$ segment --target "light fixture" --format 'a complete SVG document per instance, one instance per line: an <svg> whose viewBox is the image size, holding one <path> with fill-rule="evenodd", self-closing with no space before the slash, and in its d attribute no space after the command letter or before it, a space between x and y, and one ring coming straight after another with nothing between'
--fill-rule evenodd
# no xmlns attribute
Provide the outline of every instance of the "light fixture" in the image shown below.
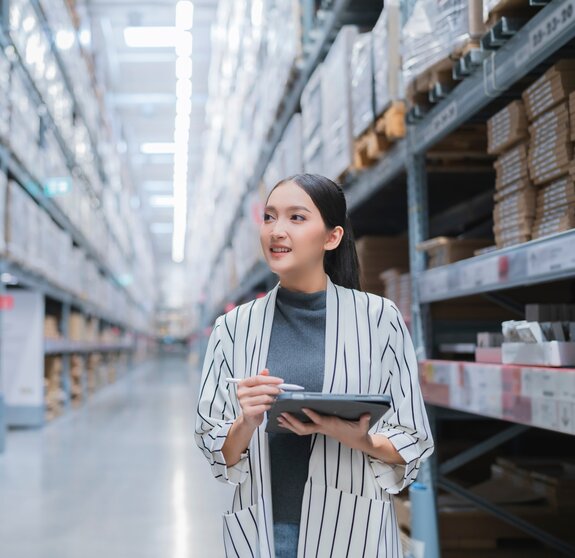
<svg viewBox="0 0 575 558"><path fill-rule="evenodd" d="M81 45L85 47L86 47L90 46L91 42L91 33L90 29L82 29L79 34L79 40Z"/></svg>
<svg viewBox="0 0 575 558"><path fill-rule="evenodd" d="M192 87L192 58L192 34L187 31L191 26L193 15L193 6L192 2L181 0L176 7L176 26L178 30L175 43L175 51L177 57L175 71L177 80L176 85L176 113L174 126L174 140L173 207L172 260L176 263L184 262L187 225L187 218L188 158Z"/></svg>
<svg viewBox="0 0 575 558"><path fill-rule="evenodd" d="M178 29L186 31L192 28L193 20L194 6L192 2L188 0L179 0L176 5L176 26Z"/></svg>
<svg viewBox="0 0 575 558"><path fill-rule="evenodd" d="M73 32L63 29L56 33L55 41L56 45L59 50L68 50L74 45L75 41L75 37Z"/></svg>
<svg viewBox="0 0 575 558"><path fill-rule="evenodd" d="M176 76L178 80L189 80L192 76L192 61L190 57L185 57L181 56L176 59Z"/></svg>
<svg viewBox="0 0 575 558"><path fill-rule="evenodd" d="M179 57L187 57L191 56L192 52L192 36L190 32L185 31L181 31L176 34L174 43L176 51L176 55Z"/></svg>
<svg viewBox="0 0 575 558"><path fill-rule="evenodd" d="M167 26L141 26L137 27L126 27L124 30L124 41L128 47L137 48L172 48L176 46L176 28Z"/></svg>
<svg viewBox="0 0 575 558"><path fill-rule="evenodd" d="M169 208L174 206L174 199L172 195L153 195L149 197L149 204L151 207L162 208Z"/></svg>
<svg viewBox="0 0 575 558"><path fill-rule="evenodd" d="M140 145L140 151L141 153L150 155L155 154L173 154L175 151L175 144L172 142L147 142Z"/></svg>

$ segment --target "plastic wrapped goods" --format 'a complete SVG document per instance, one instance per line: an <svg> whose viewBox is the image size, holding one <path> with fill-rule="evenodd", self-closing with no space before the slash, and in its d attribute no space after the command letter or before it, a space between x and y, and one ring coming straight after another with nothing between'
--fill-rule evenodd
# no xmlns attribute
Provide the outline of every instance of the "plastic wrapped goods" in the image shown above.
<svg viewBox="0 0 575 558"><path fill-rule="evenodd" d="M366 131L373 122L374 118L373 97L373 75L372 52L372 33L365 33L358 36L355 41L353 46L351 63L352 109L353 137L356 138Z"/></svg>
<svg viewBox="0 0 575 558"><path fill-rule="evenodd" d="M311 173L324 174L324 159L322 125L322 77L323 65L319 65L316 69L308 81L301 95L302 125L303 151L304 172Z"/></svg>
<svg viewBox="0 0 575 558"><path fill-rule="evenodd" d="M351 110L351 57L354 42L358 34L357 28L353 26L344 26L340 31L329 52L324 62L321 82L323 145L325 174L330 178L337 178L342 174L352 165L353 155L352 121Z"/></svg>
<svg viewBox="0 0 575 558"><path fill-rule="evenodd" d="M403 92L401 66L400 37L400 11L399 0L392 0L386 3L378 20L372 31L373 66L374 72L374 93L375 115L379 116L392 102L403 98Z"/></svg>
<svg viewBox="0 0 575 558"><path fill-rule="evenodd" d="M437 63L462 49L470 40L477 39L483 34L484 28L482 13L482 0L401 0L402 23L401 40L403 59L403 75L406 86L417 77Z"/></svg>

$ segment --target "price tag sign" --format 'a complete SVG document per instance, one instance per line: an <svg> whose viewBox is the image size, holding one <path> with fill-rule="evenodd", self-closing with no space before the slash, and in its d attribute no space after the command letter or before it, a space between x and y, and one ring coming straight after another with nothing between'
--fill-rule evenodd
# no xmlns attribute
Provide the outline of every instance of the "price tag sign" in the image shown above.
<svg viewBox="0 0 575 558"><path fill-rule="evenodd" d="M568 270L575 270L575 251L573 248L573 241L572 234L569 237L541 243L541 244L531 247L527 252L527 275L531 277L556 272L560 272Z"/></svg>
<svg viewBox="0 0 575 558"><path fill-rule="evenodd" d="M531 31L530 37L531 55L535 54L552 42L569 27L575 25L575 0L568 0L565 2L557 4L553 12Z"/></svg>
<svg viewBox="0 0 575 558"><path fill-rule="evenodd" d="M499 262L497 257L492 257L476 262L469 262L462 266L460 270L460 289L467 290L471 290L486 286L496 285L499 281Z"/></svg>
<svg viewBox="0 0 575 558"><path fill-rule="evenodd" d="M422 274L419 282L420 296L422 302L425 302L440 298L449 292L449 285L448 281L449 277L449 270L439 268L435 269L429 270Z"/></svg>

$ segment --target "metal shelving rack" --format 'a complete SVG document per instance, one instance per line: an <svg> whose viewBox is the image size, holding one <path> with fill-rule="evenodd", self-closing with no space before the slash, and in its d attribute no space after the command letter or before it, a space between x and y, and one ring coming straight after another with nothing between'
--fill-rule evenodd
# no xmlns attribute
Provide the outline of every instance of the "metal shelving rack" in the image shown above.
<svg viewBox="0 0 575 558"><path fill-rule="evenodd" d="M72 306L87 315L93 316L133 333L135 337L151 335L134 327L119 316L112 316L92 302L81 298L10 258L0 256L0 274L7 274L17 279L19 285L40 292L62 304L62 310L60 327L64 341L46 341L45 354L63 354L63 390L69 394L69 355L76 354L123 352L130 354L135 350L135 344L122 343L113 345L77 343L67 341L69 316ZM71 222L69 218L44 192L40 182L31 169L26 168L7 148L0 146L0 168L9 173L19 184L58 225L70 235L74 243L82 248L105 278L125 293L129 303L144 312L144 307L119 280L80 230ZM31 95L42 109L47 123L54 132L57 141L64 155L70 175L80 179L94 203L95 208L101 207L101 200L76 160L74 155L65 141L53 117L50 113L34 80L25 66L7 28L9 0L0 0L0 48L6 49L13 54L13 62L23 74ZM96 159L97 170L101 180L106 185L107 179L94 136L94 131L90 129L82 108L73 90L69 71L56 47L54 37L45 14L38 0L32 0L33 7L49 40L50 47L74 104L74 111L86 126L90 143ZM4 405L0 384L0 454L3 450L5 430ZM111 229L109 223L105 221L106 230L110 239L119 247L118 241ZM0 280L0 297L9 292ZM2 309L0 309L0 320L2 320ZM0 332L0 347L2 341Z"/></svg>
<svg viewBox="0 0 575 558"><path fill-rule="evenodd" d="M429 212L427 174L425 159L426 151L477 114L511 87L575 38L575 0L552 0L498 50L488 54L477 71L460 83L418 123L409 127L406 139L401 141L373 167L363 172L350 176L345 186L349 209L352 216L360 206L382 191L405 170L407 178L409 247L412 279L412 334L418 357L423 367L431 365L431 323L429 303L473 294L488 293L506 288L538 284L575 277L575 256L572 248L575 231L570 231L431 270L425 270L425 256L416 250L417 244L429 237ZM476 506L529 533L562 555L575 556L575 548L466 490L444 476L449 472L524 432L529 426L515 424L439 466L434 462L422 472L423 479L470 501ZM288 120L295 109L305 81L321 59L320 55L341 18L346 2L335 3L328 28L323 30L322 41L317 46L316 55L307 59L306 72L301 74L297 87L290 91L285 105L290 111L283 112L260 159L251 187L259 181ZM437 535L432 533L426 543L426 556L438 557ZM234 292L228 300L235 303L254 287L254 282L250 281ZM254 279L263 284L266 279L265 271L259 270ZM505 416L490 415L509 422L513 420ZM436 411L431 406L430 413L432 421ZM430 397L427 402L432 405L438 401ZM466 409L478 416L482 413Z"/></svg>

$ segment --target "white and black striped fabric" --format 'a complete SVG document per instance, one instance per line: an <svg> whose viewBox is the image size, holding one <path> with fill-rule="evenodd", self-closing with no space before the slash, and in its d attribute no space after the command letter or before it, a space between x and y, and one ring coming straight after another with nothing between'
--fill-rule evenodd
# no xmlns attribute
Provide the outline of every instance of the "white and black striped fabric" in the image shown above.
<svg viewBox="0 0 575 558"><path fill-rule="evenodd" d="M418 381L418 368L412 343L401 315L394 304L385 298L335 285L328 279L326 306L326 327L324 393L383 393L391 395L392 408L372 430L388 437L405 460L407 465L390 465L339 444L336 440L320 435L312 436L308 479L303 500L297 558L326 557L402 558L397 522L390 498L415 480L421 461L433 453L433 441ZM248 450L236 465L227 467L221 450L230 426L241 412L234 387L224 381L229 376L240 378L256 375L265 367L278 286L264 297L239 307L217 319L208 345L201 382L196 425L196 441L210 463L215 479L237 485L230 512L224 516L223 532L226 556L242 558L272 558L274 545L269 458L265 420L254 434Z"/></svg>

